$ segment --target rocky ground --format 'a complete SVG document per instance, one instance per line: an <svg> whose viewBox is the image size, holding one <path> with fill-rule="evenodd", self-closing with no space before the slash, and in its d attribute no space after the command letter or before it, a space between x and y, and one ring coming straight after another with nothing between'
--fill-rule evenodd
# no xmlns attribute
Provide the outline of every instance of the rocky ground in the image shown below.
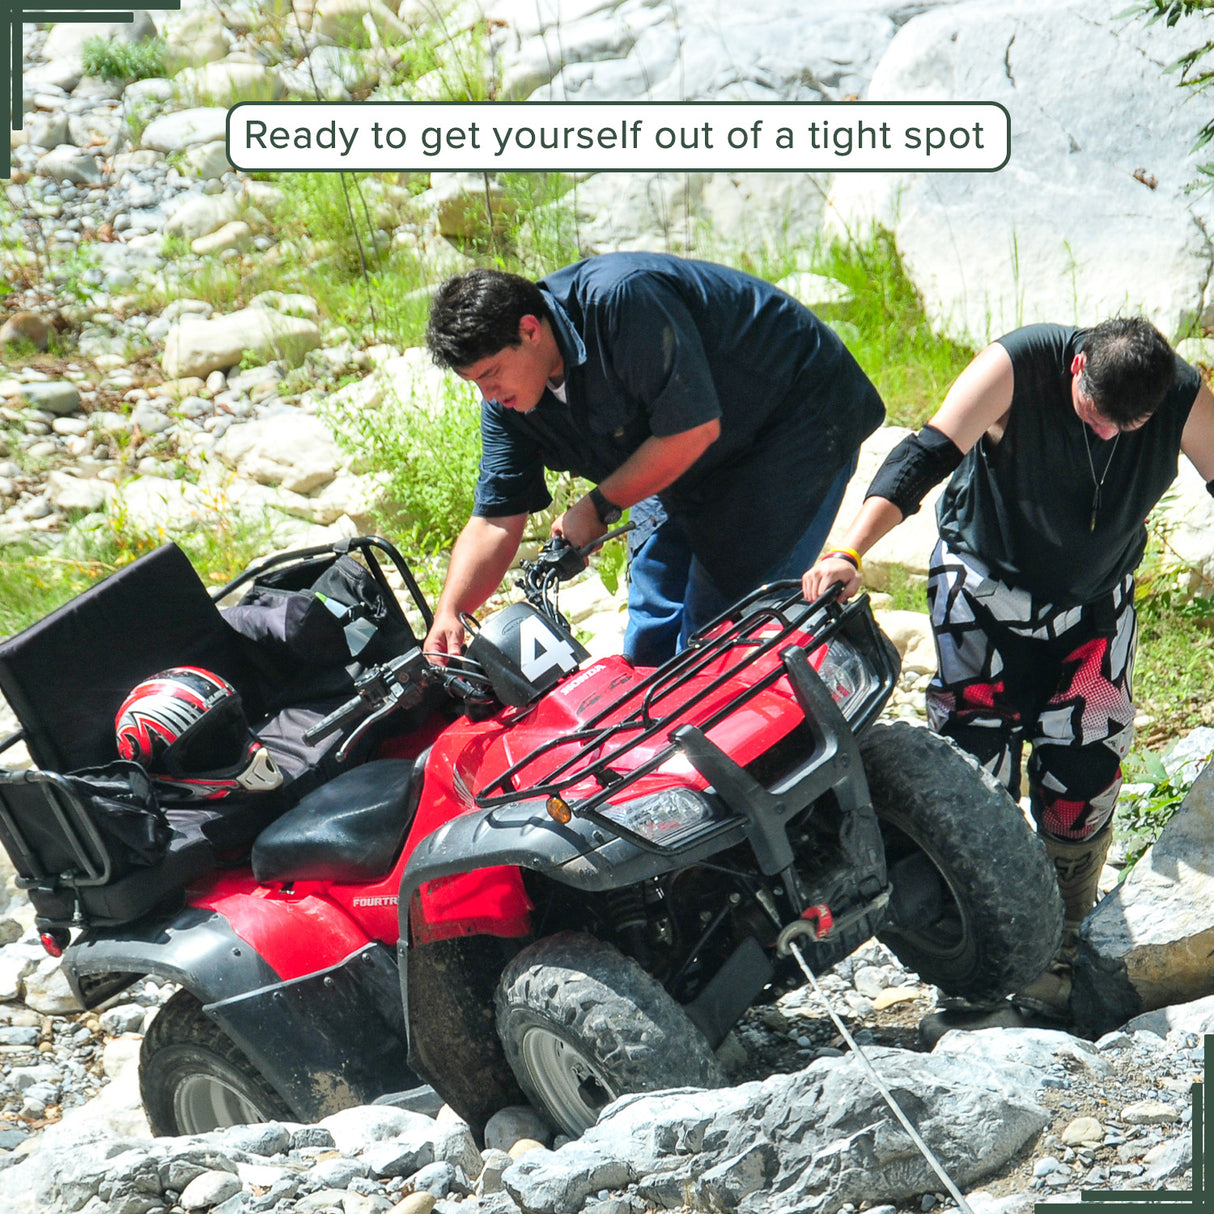
<svg viewBox="0 0 1214 1214"><path fill-rule="evenodd" d="M482 1153L442 1114L428 1132L446 1144L406 1172L397 1154L389 1165L382 1142L419 1132L411 1113L382 1130L334 1133L353 1116L345 1113L310 1131L294 1126L258 1138L230 1132L204 1136L211 1155L199 1164L198 1140L150 1140L140 1131L132 1073L140 1032L173 988L146 983L100 1014L44 1015L15 1002L4 1006L0 1018L0 1195L16 1201L24 1190L50 1214L86 1209L91 1214L169 1214L212 1207L226 1214L332 1210L360 1214L396 1208L399 1214L424 1214L430 1197L441 1214L523 1210L500 1178L509 1162L551 1134L524 1111L500 1115L489 1127ZM966 1186L967 1197L978 1214L1027 1210L1033 1202L1107 1190L1185 1188L1191 1184L1191 1085L1202 1080L1203 1048L1197 1032L1116 1031L1093 1045L1055 1030L995 1028L978 1033L953 1033L939 1049L975 1050L975 1058L1009 1058L1029 1066L1043 1127L979 1184ZM861 1046L883 1064L882 1046L925 1054L939 1018L934 988L924 986L875 941L819 979L823 991ZM847 1048L816 993L801 987L747 1014L721 1053L732 1081L741 1084L800 1071L818 1060L843 1057ZM112 1159L145 1160L151 1156L176 1159L187 1172L212 1175L208 1199L169 1187L135 1201L127 1191L134 1182ZM58 1184L47 1194L48 1157L61 1160L67 1143L95 1152L97 1142L112 1144L104 1163L68 1178L58 1164ZM625 1189L588 1196L584 1208L594 1214L624 1214L651 1208L644 1196ZM918 1212L954 1204L942 1184L910 1198L886 1202L876 1190L863 1205ZM365 1118L387 1115L383 1108L363 1110Z"/></svg>

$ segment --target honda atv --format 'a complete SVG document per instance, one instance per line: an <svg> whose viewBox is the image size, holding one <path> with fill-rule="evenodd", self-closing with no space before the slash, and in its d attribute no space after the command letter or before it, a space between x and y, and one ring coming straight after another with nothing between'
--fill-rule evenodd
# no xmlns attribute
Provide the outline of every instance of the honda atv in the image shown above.
<svg viewBox="0 0 1214 1214"><path fill-rule="evenodd" d="M85 1007L96 1008L145 975L181 986L152 1022L141 1049L140 1088L154 1134L177 1134L272 1118L308 1121L377 1097L422 1108L435 1092L479 1130L495 1110L525 1097L570 1135L586 1129L609 1101L625 1093L724 1082L714 1052L745 1010L801 980L779 943L796 934L813 970L828 968L875 934L926 981L967 1000L997 1000L1040 973L1056 951L1063 917L1054 876L1043 851L1008 793L951 743L914 724L877 720L898 676L896 651L876 626L867 600L805 602L794 583L766 587L734 605L661 668L635 668L619 655L591 661L558 609L557 584L585 566L585 555L555 540L523 568L524 599L474 624L465 654L432 663L416 643L433 619L405 561L386 541L367 538L277 558L219 592L246 591L239 606L219 609L178 549L166 545L0 646L0 681L40 770L0 774L0 834L36 907L40 932ZM169 666L211 670L238 690L247 718L284 775L281 787L183 803L157 797L156 773L116 758L112 721L132 686ZM379 556L408 592L403 611Z"/></svg>

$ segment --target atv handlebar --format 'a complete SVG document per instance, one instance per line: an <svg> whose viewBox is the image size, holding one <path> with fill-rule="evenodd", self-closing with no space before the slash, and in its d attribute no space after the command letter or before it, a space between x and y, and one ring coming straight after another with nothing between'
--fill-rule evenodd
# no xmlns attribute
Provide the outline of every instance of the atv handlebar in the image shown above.
<svg viewBox="0 0 1214 1214"><path fill-rule="evenodd" d="M343 762L353 747L373 725L395 711L419 704L424 694L423 683L427 667L420 648L415 647L386 663L370 668L355 680L355 695L303 733L303 741L310 745L361 716L362 720L343 742L336 755L337 762Z"/></svg>

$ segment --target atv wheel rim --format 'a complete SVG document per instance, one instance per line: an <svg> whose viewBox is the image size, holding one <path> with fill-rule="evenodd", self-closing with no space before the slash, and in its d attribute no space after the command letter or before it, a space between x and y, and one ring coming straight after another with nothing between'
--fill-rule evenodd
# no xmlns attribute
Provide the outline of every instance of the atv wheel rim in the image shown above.
<svg viewBox="0 0 1214 1214"><path fill-rule="evenodd" d="M542 1100L551 1116L567 1131L577 1135L595 1124L601 1111L617 1094L598 1069L592 1065L577 1048L547 1029L534 1027L522 1039L520 1050L521 1057Z"/></svg>
<svg viewBox="0 0 1214 1214"><path fill-rule="evenodd" d="M206 1075L195 1075L181 1083L173 1097L175 1118L182 1134L197 1134L232 1125L261 1123L266 1120L264 1113L235 1087L214 1076Z"/></svg>

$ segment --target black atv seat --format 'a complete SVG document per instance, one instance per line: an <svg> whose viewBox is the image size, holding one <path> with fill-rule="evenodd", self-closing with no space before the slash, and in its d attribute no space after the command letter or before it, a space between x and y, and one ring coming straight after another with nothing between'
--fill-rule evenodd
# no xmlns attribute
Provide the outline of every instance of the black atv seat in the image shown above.
<svg viewBox="0 0 1214 1214"><path fill-rule="evenodd" d="M375 760L345 772L314 791L261 832L252 849L252 871L259 882L325 881L364 882L386 876L397 858L419 800L425 755L418 761L393 759Z"/></svg>
<svg viewBox="0 0 1214 1214"><path fill-rule="evenodd" d="M18 858L14 832L36 840L53 798L62 814L88 817L88 809L68 791L55 792L0 779L0 836L22 877L42 879L30 892L41 920L71 921L75 904L92 921L122 922L135 918L215 865L218 855L247 848L265 825L338 770L333 756L343 737L337 732L309 747L301 735L348 696L350 682L337 694L330 683L315 701L283 705L277 685L247 639L227 622L183 551L168 543L99 582L24 631L0 643L0 690L16 713L33 762L45 773L65 773L104 766L118 760L113 717L133 685L172 666L196 665L219 673L239 691L247 718L276 759L285 779L280 790L165 808L172 832L165 855L157 864L127 873L116 871L106 883L77 880L87 861L61 869L35 848Z"/></svg>

